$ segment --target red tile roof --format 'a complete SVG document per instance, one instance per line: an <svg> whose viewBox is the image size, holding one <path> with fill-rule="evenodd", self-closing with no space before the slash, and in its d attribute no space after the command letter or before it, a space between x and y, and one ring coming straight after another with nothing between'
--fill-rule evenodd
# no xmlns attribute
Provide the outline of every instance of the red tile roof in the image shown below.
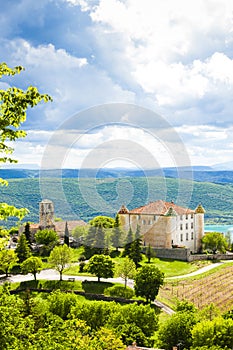
<svg viewBox="0 0 233 350"><path fill-rule="evenodd" d="M170 208L172 208L179 215L191 214L195 213L195 211L188 208L185 208L177 205L172 202L166 202L162 200L159 200L155 202L152 202L144 206L139 207L129 211L130 214L144 214L161 215L165 215Z"/></svg>

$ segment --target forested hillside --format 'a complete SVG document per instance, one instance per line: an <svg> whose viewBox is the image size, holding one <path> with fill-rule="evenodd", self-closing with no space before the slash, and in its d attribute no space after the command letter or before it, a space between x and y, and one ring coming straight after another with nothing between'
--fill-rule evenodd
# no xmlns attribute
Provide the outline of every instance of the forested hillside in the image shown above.
<svg viewBox="0 0 233 350"><path fill-rule="evenodd" d="M173 200L177 204L189 207L193 209L201 202L206 211L206 221L212 222L233 223L233 184L227 184L223 185L203 182L192 182L185 180L181 180L159 177L143 178L133 177L135 178L87 179L67 178L59 179L51 178L43 179L42 186L39 179L9 179L9 187L0 187L1 201L20 207L25 207L29 209L31 213L24 219L33 222L38 222L38 214L39 202L46 197L54 201L56 216L64 219L82 219L86 221L99 214L111 216L115 216L116 211L120 208L121 204L125 204L130 209L143 205L151 201L161 199L169 201ZM41 192L42 187L43 199ZM8 225L13 222L9 221Z"/></svg>

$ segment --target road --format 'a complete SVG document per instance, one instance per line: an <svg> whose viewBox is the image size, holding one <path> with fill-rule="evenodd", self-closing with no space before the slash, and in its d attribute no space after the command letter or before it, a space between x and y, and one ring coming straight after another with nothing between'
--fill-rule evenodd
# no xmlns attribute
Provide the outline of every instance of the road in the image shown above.
<svg viewBox="0 0 233 350"><path fill-rule="evenodd" d="M167 280L190 277L198 275L215 268L224 262L220 262L214 264L208 265L194 272L185 275L179 276L170 277L166 278ZM19 274L17 275L12 275L7 278L8 279L4 278L4 275L0 276L1 284L7 281L12 282L21 282L28 281L34 279L32 274L23 275ZM52 269L42 270L38 275L38 278L44 280L58 280L60 276L58 272ZM83 276L63 275L63 280L67 280L70 278L75 278L75 280L84 281L84 280L93 281L97 281L97 277ZM168 307L164 304L156 300L155 299L154 303L165 312L170 315L175 311ZM107 279L101 279L101 281L108 282L116 283L120 283L124 284L124 280L121 278L109 278ZM134 280L128 280L127 285L133 289L134 284Z"/></svg>

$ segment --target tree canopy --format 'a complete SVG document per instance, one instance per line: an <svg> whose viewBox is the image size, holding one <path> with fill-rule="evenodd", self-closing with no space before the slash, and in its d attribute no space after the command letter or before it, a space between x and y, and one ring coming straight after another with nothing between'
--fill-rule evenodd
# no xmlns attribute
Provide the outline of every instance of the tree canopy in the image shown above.
<svg viewBox="0 0 233 350"><path fill-rule="evenodd" d="M12 163L17 161L10 156L14 150L11 143L19 138L26 137L26 132L20 128L22 124L26 119L27 111L29 107L33 108L41 101L47 102L52 100L50 96L46 94L40 94L36 87L30 86L25 91L16 87L10 87L6 90L0 89L0 163L4 163L8 162ZM24 208L18 209L15 207L4 203L0 203L0 220L7 220L8 217L15 216L21 219L28 213L28 210ZM11 68L5 63L0 63L0 79L4 76L12 76L21 72L24 68L21 66ZM6 180L0 179L0 185L8 185Z"/></svg>
<svg viewBox="0 0 233 350"><path fill-rule="evenodd" d="M164 277L164 273L160 271L157 267L153 266L149 266L143 265L138 271L135 277L135 292L136 296L138 296L145 297L147 302L150 302L154 300L158 294L160 286L163 285Z"/></svg>
<svg viewBox="0 0 233 350"><path fill-rule="evenodd" d="M93 255L89 261L87 268L88 272L89 272L97 276L98 277L98 281L100 281L100 278L109 278L113 277L114 273L114 268L115 264L112 259L109 256L101 254L99 255Z"/></svg>
<svg viewBox="0 0 233 350"><path fill-rule="evenodd" d="M62 274L65 268L71 263L73 255L72 253L72 249L70 248L65 244L64 245L55 247L54 248L51 252L49 258L49 263L59 272L60 276L60 280L62 280Z"/></svg>
<svg viewBox="0 0 233 350"><path fill-rule="evenodd" d="M202 239L202 243L204 244L204 248L211 251L214 254L218 251L222 253L225 253L228 245L227 242L226 237L225 239L224 235L219 232L208 232L210 233L206 233Z"/></svg>

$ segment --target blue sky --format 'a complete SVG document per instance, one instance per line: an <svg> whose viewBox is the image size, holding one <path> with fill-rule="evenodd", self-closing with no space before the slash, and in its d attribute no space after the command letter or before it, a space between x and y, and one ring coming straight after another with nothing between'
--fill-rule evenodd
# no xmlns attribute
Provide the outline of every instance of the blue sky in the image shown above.
<svg viewBox="0 0 233 350"><path fill-rule="evenodd" d="M76 168L88 165L97 167L122 166L145 168L153 166L206 165L232 162L233 148L233 2L229 0L89 0L12 0L1 3L0 24L0 61L12 66L23 65L26 71L17 76L2 79L0 87L4 88L12 84L24 88L31 84L37 86L40 92L50 94L54 101L29 111L27 120L24 126L28 133L27 137L16 144L15 155L21 165L38 166L42 163L52 167L58 166L54 159L59 154L59 166ZM131 110L132 105L138 106L133 114ZM160 128L161 120L165 124ZM49 153L49 160L44 160Z"/></svg>

